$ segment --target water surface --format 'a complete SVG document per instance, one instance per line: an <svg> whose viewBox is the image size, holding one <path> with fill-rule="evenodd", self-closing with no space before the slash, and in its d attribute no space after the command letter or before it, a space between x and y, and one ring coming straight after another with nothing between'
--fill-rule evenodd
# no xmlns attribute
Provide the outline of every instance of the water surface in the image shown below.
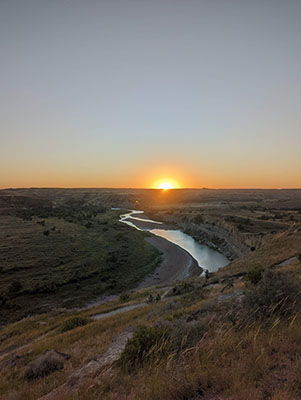
<svg viewBox="0 0 301 400"><path fill-rule="evenodd" d="M211 272L217 271L220 268L230 263L227 257L215 250L203 244L198 243L195 239L188 235L177 229L175 230L167 229L153 228L153 224L163 224L162 222L135 216L140 214L144 214L144 211L137 210L133 210L130 212L120 216L120 222L122 222L141 231L148 231L157 236L164 238L173 243L179 246L185 250L198 262L199 266ZM153 223L150 229L146 227L142 229L136 226L132 221L127 221L128 217L134 220Z"/></svg>
<svg viewBox="0 0 301 400"><path fill-rule="evenodd" d="M151 229L150 232L158 236L165 238L171 242L176 244L184 249L196 259L200 267L207 269L211 272L217 271L220 268L228 264L229 260L222 254L215 250L214 250L207 246L199 243L190 236L186 234L179 230L152 229Z"/></svg>

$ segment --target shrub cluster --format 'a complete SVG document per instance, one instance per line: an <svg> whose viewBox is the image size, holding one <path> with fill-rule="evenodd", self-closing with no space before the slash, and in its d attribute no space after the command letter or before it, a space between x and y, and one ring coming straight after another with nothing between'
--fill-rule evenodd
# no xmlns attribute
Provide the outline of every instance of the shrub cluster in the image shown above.
<svg viewBox="0 0 301 400"><path fill-rule="evenodd" d="M299 304L300 298L299 288L293 280L287 274L276 271L267 270L263 275L259 283L251 290L247 291L243 302L245 309L249 314L249 316L257 318L266 318L275 315L290 315L296 310L296 306Z"/></svg>
<svg viewBox="0 0 301 400"><path fill-rule="evenodd" d="M21 288L22 290L22 285L20 281L18 280L13 280L10 284L8 290L10 294L20 292Z"/></svg>
<svg viewBox="0 0 301 400"><path fill-rule="evenodd" d="M254 285L257 285L262 278L264 272L264 268L261 266L257 266L252 269L248 271L245 277L246 281L247 281Z"/></svg>
<svg viewBox="0 0 301 400"><path fill-rule="evenodd" d="M65 332L76 328L80 326L83 326L91 322L91 320L87 318L79 317L74 317L69 319L64 322L60 329L61 332Z"/></svg>
<svg viewBox="0 0 301 400"><path fill-rule="evenodd" d="M126 302L130 300L130 296L129 293L125 292L123 292L120 294L119 301L122 303Z"/></svg>
<svg viewBox="0 0 301 400"><path fill-rule="evenodd" d="M68 355L58 352L54 350L51 350L46 353L30 363L28 365L25 371L25 379L29 380L33 380L39 378L44 377L55 371L62 369L66 360L70 358Z"/></svg>
<svg viewBox="0 0 301 400"><path fill-rule="evenodd" d="M117 364L125 371L132 371L146 362L152 359L158 359L167 352L170 344L170 331L168 327L162 326L151 327L141 326L136 331L132 339L129 340Z"/></svg>
<svg viewBox="0 0 301 400"><path fill-rule="evenodd" d="M176 296L181 295L194 291L195 288L193 284L186 282L181 282L175 286L168 292L167 296Z"/></svg>
<svg viewBox="0 0 301 400"><path fill-rule="evenodd" d="M184 349L195 345L199 342L206 331L206 324L200 321L193 324L189 324L184 320L179 320L175 323L171 323L167 321L161 321L159 324L152 327L142 326L137 329L132 339L129 340L120 358L117 363L123 371L132 372L147 364L157 363L168 354L175 353L175 354Z"/></svg>

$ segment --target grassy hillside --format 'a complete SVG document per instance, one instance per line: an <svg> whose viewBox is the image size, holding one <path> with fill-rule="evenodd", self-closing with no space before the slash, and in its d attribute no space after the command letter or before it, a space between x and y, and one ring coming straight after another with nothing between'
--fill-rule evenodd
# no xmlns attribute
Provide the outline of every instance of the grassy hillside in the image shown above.
<svg viewBox="0 0 301 400"><path fill-rule="evenodd" d="M101 399L197 400L226 400L256 399L291 400L299 398L301 394L300 362L301 330L301 304L300 299L301 265L298 257L294 257L300 241L300 230L295 230L279 237L273 244L269 243L251 254L253 258L247 257L231 264L209 278L193 278L168 288L158 287L151 290L151 294L161 293L161 301L98 320L90 318L95 314L112 310L131 304L140 304L146 301L150 291L140 291L103 305L78 312L53 312L29 318L7 326L1 331L0 344L1 387L0 396L4 399L36 399L60 387L49 399ZM40 360L51 349L68 355L62 366L42 377L29 375ZM130 328L136 331L117 362L101 364L118 341L118 337ZM275 264L288 258L289 262L284 265ZM240 276L235 276L241 265ZM95 370L95 364L102 366ZM273 253L278 248L277 256Z"/></svg>
<svg viewBox="0 0 301 400"><path fill-rule="evenodd" d="M38 205L34 198L23 198L13 207L2 209L0 219L0 323L6 323L34 313L50 311L57 307L80 307L100 295L118 293L136 286L143 277L154 270L160 259L160 254L145 241L142 234L118 222L121 211L112 211L111 208L76 197L71 200L61 197L51 201L40 199Z"/></svg>
<svg viewBox="0 0 301 400"><path fill-rule="evenodd" d="M150 191L102 191L92 190L60 191L5 191L0 198L1 317L6 324L0 331L0 400L38 399L45 395L44 400L98 399L115 400L295 400L301 398L301 295L301 260L300 191L179 191L169 194ZM173 222L182 221L190 229L200 226L214 230L218 224L248 246L248 253L208 277L192 278L167 287L161 286L139 291L129 291L158 261L158 253L144 241L142 234L118 222L119 211L112 211L111 206L136 204L136 201L152 204L152 216ZM84 309L76 308L103 293L121 293L120 297L97 306ZM150 293L155 298L160 292L161 300L148 303ZM16 322L8 323L28 314L33 314ZM252 245L252 237L261 238ZM165 206L169 201L174 201L174 205ZM102 319L93 318L100 312Z"/></svg>

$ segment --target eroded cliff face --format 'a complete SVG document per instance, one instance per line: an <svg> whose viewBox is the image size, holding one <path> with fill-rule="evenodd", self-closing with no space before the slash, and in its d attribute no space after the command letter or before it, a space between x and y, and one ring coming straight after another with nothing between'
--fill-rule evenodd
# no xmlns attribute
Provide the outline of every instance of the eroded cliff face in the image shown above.
<svg viewBox="0 0 301 400"><path fill-rule="evenodd" d="M195 223L191 221L178 221L176 225L186 233L194 237L198 242L203 243L214 249L218 250L231 260L238 258L246 254L250 251L250 247L246 244L241 236L234 227L221 220L220 221L207 217L205 221L201 223Z"/></svg>
<svg viewBox="0 0 301 400"><path fill-rule="evenodd" d="M241 233L232 223L225 220L224 218L210 215L204 215L196 221L187 215L182 216L176 215L161 214L160 219L167 223L171 223L192 237L199 242L205 244L214 249L222 253L231 260L241 257L247 254L252 250L261 246L265 241L273 235L268 234L258 233Z"/></svg>

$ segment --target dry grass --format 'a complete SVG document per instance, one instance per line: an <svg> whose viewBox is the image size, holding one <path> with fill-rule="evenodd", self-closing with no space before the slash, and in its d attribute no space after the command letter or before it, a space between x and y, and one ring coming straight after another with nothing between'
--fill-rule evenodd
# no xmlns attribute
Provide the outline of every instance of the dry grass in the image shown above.
<svg viewBox="0 0 301 400"><path fill-rule="evenodd" d="M186 349L178 355L174 352L170 354L162 362L160 358L132 375L116 373L112 379L94 387L93 391L83 398L95 399L99 398L114 399L137 399L164 400L191 399L198 394L200 398L209 399L212 394L223 394L225 399L241 400L243 398L251 400L276 399L296 400L300 394L301 384L300 373L301 369L300 350L301 341L300 328L301 314L295 314L289 321L274 320L265 328L256 323L239 331L225 326L221 329L213 324L195 347Z"/></svg>
<svg viewBox="0 0 301 400"><path fill-rule="evenodd" d="M33 400L49 392L66 381L67 377L71 375L74 371L91 360L102 355L107 350L113 337L122 332L131 325L137 325L143 323L152 325L154 318L147 318L146 310L159 308L163 305L159 304L137 309L98 321L94 321L61 334L61 328L72 315L80 316L84 318L91 314L91 310L75 314L69 313L64 313L57 315L47 315L32 317L6 327L1 331L0 374L0 399L24 399ZM64 368L32 383L28 383L24 378L27 365L52 349L70 355L70 359L65 363ZM112 306L104 305L96 307L92 313L102 312L116 307L115 301Z"/></svg>
<svg viewBox="0 0 301 400"><path fill-rule="evenodd" d="M250 253L246 256L231 263L227 266L219 270L216 274L218 277L246 272L251 269L257 266L260 266L264 268L268 268L289 258L297 255L301 253L301 230L300 227L298 232L289 234L280 234L255 251Z"/></svg>
<svg viewBox="0 0 301 400"><path fill-rule="evenodd" d="M18 351L19 358L15 364L2 369L0 377L2 399L36 399L63 383L70 374L79 367L95 357L104 353L108 347L113 336L121 332L131 325L153 325L159 320L170 320L171 326L184 319L202 307L211 310L203 322L206 327L205 331L200 328L197 344L181 346L177 349L173 348L163 356L157 357L154 349L154 357L135 372L131 373L122 372L116 367L113 376L87 383L90 389L81 391L79 399L141 399L164 400L191 399L197 394L202 395L204 399L209 399L212 394L223 394L225 399L262 399L285 400L296 399L301 389L300 373L301 369L301 315L297 310L289 319L276 316L263 324L256 321L245 326L242 321L233 326L227 315L227 310L231 309L231 303L223 306L212 308L214 300L211 296L216 294L216 290L207 293L207 298L192 305L185 305L185 300L178 302L178 312L171 315L166 302L151 305L89 324L64 333L59 333L59 328L69 315L36 317L14 324L4 332L8 337L2 344L2 349L36 339L43 334L42 339L32 343L29 348ZM66 361L64 369L53 373L32 383L26 383L23 376L27 364L51 349L70 354L70 359ZM107 309L105 305L98 307L98 311ZM168 302L174 303L175 298L169 298ZM15 333L25 329L22 335ZM63 398L71 399L72 395ZM87 315L82 311L81 316Z"/></svg>

